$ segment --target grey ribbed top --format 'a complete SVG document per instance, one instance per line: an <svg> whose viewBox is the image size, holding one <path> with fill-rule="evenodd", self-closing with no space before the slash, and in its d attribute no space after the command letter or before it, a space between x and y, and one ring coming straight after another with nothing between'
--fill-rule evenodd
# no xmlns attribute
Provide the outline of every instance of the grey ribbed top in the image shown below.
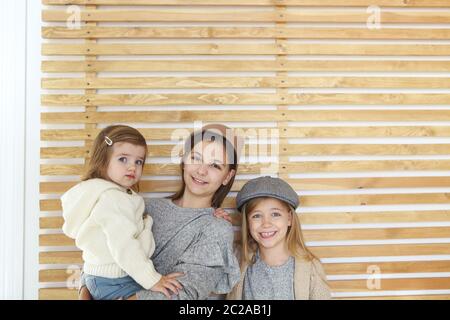
<svg viewBox="0 0 450 320"><path fill-rule="evenodd" d="M293 257L290 257L282 266L269 266L260 258L259 254L256 254L256 262L247 268L243 285L243 300L295 300L294 289L294 275L295 261Z"/></svg>
<svg viewBox="0 0 450 320"><path fill-rule="evenodd" d="M177 297L173 295L172 299L186 300L191 299L205 299L212 293L222 294L230 292L235 284L239 281L240 271L237 259L233 252L233 230L231 224L222 219L214 218L214 208L193 209L189 208L183 208L176 205L169 199L146 199L146 209L153 219L153 232L156 246L154 254L151 258L158 272L164 275L173 272L184 272L185 276L178 278L184 288ZM137 295L140 300L161 300L166 298L163 294L147 290L141 290Z"/></svg>

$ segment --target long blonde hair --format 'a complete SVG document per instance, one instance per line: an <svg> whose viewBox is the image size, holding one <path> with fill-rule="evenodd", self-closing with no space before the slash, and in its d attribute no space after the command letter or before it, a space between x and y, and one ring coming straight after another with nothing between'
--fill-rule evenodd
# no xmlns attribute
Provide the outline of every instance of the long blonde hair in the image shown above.
<svg viewBox="0 0 450 320"><path fill-rule="evenodd" d="M95 178L100 178L111 181L107 174L107 171L112 153L112 147L114 143L121 142L127 142L137 146L141 146L145 148L145 156L146 157L148 150L146 140L137 129L123 125L114 125L104 128L97 136L90 151L91 157L86 169L86 173L82 177L82 181ZM134 185L131 188L137 192L139 191L139 182ZM110 146L106 141L113 142ZM145 164L145 158L144 159Z"/></svg>
<svg viewBox="0 0 450 320"><path fill-rule="evenodd" d="M242 208L241 243L242 244L241 251L241 261L242 265L249 264L253 264L255 261L255 253L258 247L257 243L250 234L248 223L248 215L254 210L258 204L267 199L273 199L269 197L260 197L249 200ZM292 216L292 222L287 231L286 240L289 252L291 255L297 258L305 258L310 261L315 260L319 260L306 246L302 234L300 221L293 207L283 201L279 200L285 208L289 211Z"/></svg>

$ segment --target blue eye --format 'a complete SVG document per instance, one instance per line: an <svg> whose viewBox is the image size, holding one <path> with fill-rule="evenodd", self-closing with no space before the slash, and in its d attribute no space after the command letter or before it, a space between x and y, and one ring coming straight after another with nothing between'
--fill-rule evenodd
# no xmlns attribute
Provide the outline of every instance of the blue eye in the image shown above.
<svg viewBox="0 0 450 320"><path fill-rule="evenodd" d="M274 217L279 217L282 215L278 212L273 212L272 215Z"/></svg>
<svg viewBox="0 0 450 320"><path fill-rule="evenodd" d="M142 160L138 160L135 162L137 166L138 164L139 166L143 165L143 161Z"/></svg>

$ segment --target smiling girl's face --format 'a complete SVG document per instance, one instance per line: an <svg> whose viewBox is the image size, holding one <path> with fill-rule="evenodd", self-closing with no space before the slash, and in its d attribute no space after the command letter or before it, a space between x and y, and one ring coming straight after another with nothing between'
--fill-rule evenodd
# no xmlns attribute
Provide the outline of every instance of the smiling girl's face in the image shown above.
<svg viewBox="0 0 450 320"><path fill-rule="evenodd" d="M184 160L184 172L183 177L186 187L185 191L192 196L201 197L208 197L212 198L221 185L226 185L234 175L234 170L230 170L226 160L227 156L224 147L221 143L203 141L194 146L194 147L186 156Z"/></svg>
<svg viewBox="0 0 450 320"><path fill-rule="evenodd" d="M127 142L118 142L113 145L113 149L107 170L107 174L110 179L117 184L125 188L130 188L139 181L142 175L144 160L145 162L145 148L142 146L134 145Z"/></svg>
<svg viewBox="0 0 450 320"><path fill-rule="evenodd" d="M286 245L286 237L288 228L292 223L292 214L286 205L278 199L272 198L265 198L258 202L251 212L247 214L247 220L249 232L258 245L261 250L268 249L284 249Z"/></svg>

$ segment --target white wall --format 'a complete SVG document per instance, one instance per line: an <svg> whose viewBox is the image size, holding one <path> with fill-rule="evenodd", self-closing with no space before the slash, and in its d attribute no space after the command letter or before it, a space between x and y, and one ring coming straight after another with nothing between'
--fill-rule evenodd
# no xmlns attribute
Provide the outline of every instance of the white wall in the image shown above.
<svg viewBox="0 0 450 320"><path fill-rule="evenodd" d="M39 164L39 114L40 14L40 1L34 0L0 1L0 41L2 48L0 56L0 147L2 158L0 171L0 299L37 299L38 264Z"/></svg>

